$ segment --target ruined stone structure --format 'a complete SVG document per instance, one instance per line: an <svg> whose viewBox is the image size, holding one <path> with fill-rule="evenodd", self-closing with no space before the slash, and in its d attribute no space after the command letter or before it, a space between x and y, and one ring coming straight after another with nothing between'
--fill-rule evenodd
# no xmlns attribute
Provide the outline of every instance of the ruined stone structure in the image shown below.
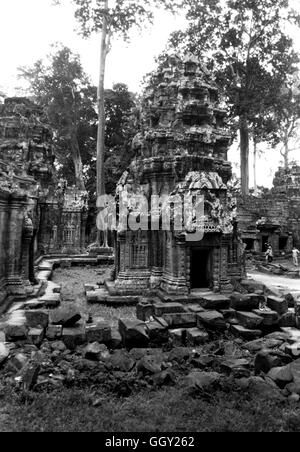
<svg viewBox="0 0 300 452"><path fill-rule="evenodd" d="M32 291L31 283L34 282L34 259L40 254L47 252L78 251L81 247L84 226L81 215L85 201L81 199L84 194L76 194L70 189L65 189L63 193L57 194L58 181L55 175L54 156L51 131L45 123L43 112L37 105L25 98L7 98L4 104L0 104L0 304L8 295L19 296L24 296ZM56 244L47 248L44 242L51 222L57 221L58 239ZM60 202L62 206L57 217L53 217L53 211ZM71 231L69 235L64 235L69 226ZM65 239L67 246L63 248L62 243ZM50 214L49 218L46 213L47 207Z"/></svg>
<svg viewBox="0 0 300 452"><path fill-rule="evenodd" d="M238 199L238 218L239 226L243 240L247 246L246 250L256 256L261 258L266 250L267 242L273 247L275 257L286 257L291 253L293 246L300 247L300 167L294 166L289 169L280 168L275 175L273 188L262 195L258 197L251 196Z"/></svg>
<svg viewBox="0 0 300 452"><path fill-rule="evenodd" d="M183 60L175 56L167 58L154 76L146 93L143 109L143 125L141 133L136 137L133 143L136 150L136 158L121 179L117 189L117 196L129 199L131 195L144 195L151 205L151 196L158 195L167 201L157 209L160 220L167 205L173 202L174 196L180 197L202 195L204 199L204 215L201 219L201 228L205 230L203 240L191 241L191 234L198 226L193 213L187 214L183 230L176 230L176 223L172 222L170 230L143 230L133 231L119 226L116 243L116 282L107 286L111 293L123 294L153 292L159 290L169 294L189 294L192 289L209 288L217 292L231 290L231 278L241 276L240 242L235 225L235 201L228 195L227 184L231 177L231 166L227 159L227 152L231 139L225 125L225 110L220 107L217 87L206 70L198 60L189 57ZM136 207L128 206L129 211Z"/></svg>

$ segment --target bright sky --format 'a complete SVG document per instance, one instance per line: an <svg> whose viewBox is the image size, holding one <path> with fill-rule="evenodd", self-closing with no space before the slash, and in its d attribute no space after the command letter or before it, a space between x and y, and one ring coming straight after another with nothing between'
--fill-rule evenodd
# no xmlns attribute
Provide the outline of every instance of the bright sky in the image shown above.
<svg viewBox="0 0 300 452"><path fill-rule="evenodd" d="M76 22L73 16L73 9L66 1L64 6L54 7L51 0L0 0L0 59L1 63L0 76L0 89L8 95L13 95L17 93L17 88L21 86L21 82L16 78L17 68L26 65L31 66L37 59L45 57L49 52L50 45L55 42L61 42L70 47L72 51L79 53L85 70L90 76L93 82L97 84L99 69L100 38L96 36L88 40L83 40L76 32ZM184 16L174 18L166 12L158 12L154 26L143 32L142 36L137 33L132 34L131 43L114 42L112 51L108 57L106 79L106 86L110 87L113 83L120 82L126 83L132 91L138 91L140 83L146 73L154 69L154 59L164 48L170 33L185 26ZM258 183L267 186L271 186L273 176L281 158L278 152L273 152L270 159L270 152L261 158L258 165ZM234 146L229 156L235 165L238 161L238 152ZM295 34L295 45L300 50L300 41ZM299 152L295 151L294 158L299 158ZM299 0L295 0L295 4L299 9Z"/></svg>

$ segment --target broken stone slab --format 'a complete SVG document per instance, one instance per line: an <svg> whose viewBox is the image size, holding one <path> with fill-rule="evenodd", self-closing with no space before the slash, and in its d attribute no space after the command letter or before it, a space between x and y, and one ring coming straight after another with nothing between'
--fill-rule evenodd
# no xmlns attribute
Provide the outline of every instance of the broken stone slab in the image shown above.
<svg viewBox="0 0 300 452"><path fill-rule="evenodd" d="M199 302L202 308L215 310L222 309L228 309L230 306L230 298L224 295L216 294L213 294L209 295L205 295Z"/></svg>
<svg viewBox="0 0 300 452"><path fill-rule="evenodd" d="M75 307L69 306L61 308L50 311L50 323L54 325L60 325L67 328L72 327L81 319L81 315L79 311Z"/></svg>
<svg viewBox="0 0 300 452"><path fill-rule="evenodd" d="M158 322L156 321L152 321L150 322L146 322L146 325L147 333L149 337L151 343L155 345L160 345L164 344L169 341L168 340L169 335L168 334L168 330Z"/></svg>
<svg viewBox="0 0 300 452"><path fill-rule="evenodd" d="M230 329L235 336L240 337L245 340L249 340L249 342L252 338L253 340L262 336L262 331L258 329L250 329L246 328L241 325L231 325Z"/></svg>
<svg viewBox="0 0 300 452"><path fill-rule="evenodd" d="M258 310L253 310L253 313L263 318L262 326L270 326L277 325L279 322L279 314L275 311L270 310L256 309Z"/></svg>
<svg viewBox="0 0 300 452"><path fill-rule="evenodd" d="M212 310L214 311L209 311L197 314L196 316L197 320L197 327L201 329L204 326L214 330L226 331L226 323L224 318L222 314L217 311Z"/></svg>
<svg viewBox="0 0 300 452"><path fill-rule="evenodd" d="M296 319L295 312L293 308L289 308L287 312L280 317L279 324L280 327L296 327Z"/></svg>
<svg viewBox="0 0 300 452"><path fill-rule="evenodd" d="M291 344L296 343L300 343L300 331L298 328L288 327L281 327L282 332L286 335L286 341Z"/></svg>
<svg viewBox="0 0 300 452"><path fill-rule="evenodd" d="M24 303L24 309L27 310L32 310L41 309L45 308L45 304L44 302L37 299L32 299L34 300L30 300Z"/></svg>
<svg viewBox="0 0 300 452"><path fill-rule="evenodd" d="M264 337L266 338L257 339L253 341L243 344L243 348L251 352L258 352L263 349L270 349L279 348L284 342L283 340L268 338Z"/></svg>
<svg viewBox="0 0 300 452"><path fill-rule="evenodd" d="M209 341L209 335L205 330L201 330L198 328L191 328L186 330L186 338L187 346L191 346L192 347L205 344L205 343Z"/></svg>
<svg viewBox="0 0 300 452"><path fill-rule="evenodd" d="M234 375L239 375L240 378L243 377L245 378L250 376L250 370L249 372L250 364L249 360L242 358L224 358L220 363L220 370L222 373L226 373L227 375L236 374Z"/></svg>
<svg viewBox="0 0 300 452"><path fill-rule="evenodd" d="M6 338L8 342L15 342L21 340L25 340L27 337L27 333L28 329L27 322L25 315L25 311L14 311L4 325L4 331Z"/></svg>
<svg viewBox="0 0 300 452"><path fill-rule="evenodd" d="M277 312L280 315L282 315L288 312L288 303L285 299L273 296L268 296L267 299L267 304L270 309Z"/></svg>
<svg viewBox="0 0 300 452"><path fill-rule="evenodd" d="M142 372L144 374L156 374L162 371L162 362L160 358L154 355L149 355L141 358L139 362L137 364L137 370L138 372Z"/></svg>
<svg viewBox="0 0 300 452"><path fill-rule="evenodd" d="M291 358L287 355L273 350L263 349L255 356L254 365L256 375L262 372L266 374L273 368L283 366L288 364L291 362Z"/></svg>
<svg viewBox="0 0 300 452"><path fill-rule="evenodd" d="M88 292L94 292L94 291L99 289L99 288L98 284L84 284L84 289L86 296Z"/></svg>
<svg viewBox="0 0 300 452"><path fill-rule="evenodd" d="M257 329L261 325L263 321L262 317L258 316L258 315L253 313L253 312L240 311L236 311L236 317L237 319L243 327L250 329Z"/></svg>
<svg viewBox="0 0 300 452"><path fill-rule="evenodd" d="M289 307L292 308L296 306L294 305L298 302L300 302L300 291L293 291L286 294L285 293L285 298L287 302Z"/></svg>
<svg viewBox="0 0 300 452"><path fill-rule="evenodd" d="M284 352L289 355L294 359L295 359L300 357L300 341L299 343L287 344L285 344L284 348Z"/></svg>
<svg viewBox="0 0 300 452"><path fill-rule="evenodd" d="M142 348L147 346L149 341L149 337L147 333L147 329L145 323L138 320L128 319L119 319L119 331L122 337L123 345L130 348L137 348L141 347Z"/></svg>
<svg viewBox="0 0 300 452"><path fill-rule="evenodd" d="M264 291L265 287L266 286L262 283L258 282L254 280L248 279L244 279L239 283L250 293L254 293L257 291Z"/></svg>
<svg viewBox="0 0 300 452"><path fill-rule="evenodd" d="M179 346L179 347L183 345L186 339L186 329L182 328L178 328L180 329L175 329L169 330L169 337L170 341L174 348Z"/></svg>
<svg viewBox="0 0 300 452"><path fill-rule="evenodd" d="M152 317L154 316L154 307L152 303L145 300L138 303L136 309L136 316L138 320L144 321L144 322L148 320Z"/></svg>
<svg viewBox="0 0 300 452"><path fill-rule="evenodd" d="M31 328L28 332L28 340L34 345L38 347L41 345L44 339L45 335L45 329L43 328Z"/></svg>
<svg viewBox="0 0 300 452"><path fill-rule="evenodd" d="M97 342L92 343L88 344L84 350L84 355L85 359L93 361L100 361L100 360L109 358L109 353L107 348L104 344L100 344Z"/></svg>
<svg viewBox="0 0 300 452"><path fill-rule="evenodd" d="M122 372L129 372L134 368L136 363L134 359L131 356L131 355L124 350L116 350L110 357L105 364L109 367L107 368L111 368L114 370L118 370Z"/></svg>
<svg viewBox="0 0 300 452"><path fill-rule="evenodd" d="M10 364L15 371L16 372L18 372L28 363L29 359L24 353L16 353L10 360L9 364Z"/></svg>
<svg viewBox="0 0 300 452"><path fill-rule="evenodd" d="M0 330L0 344L3 343L7 342L6 341L6 337L5 332Z"/></svg>
<svg viewBox="0 0 300 452"><path fill-rule="evenodd" d="M174 361L179 362L188 361L193 355L193 351L191 348L187 347L176 347L171 350L167 358L168 362L172 362Z"/></svg>
<svg viewBox="0 0 300 452"><path fill-rule="evenodd" d="M39 375L40 369L40 365L36 363L32 363L28 362L21 371L20 375L23 389L28 391L32 389L36 383Z"/></svg>
<svg viewBox="0 0 300 452"><path fill-rule="evenodd" d="M158 317L164 317L164 314L169 314L184 313L184 308L182 304L181 303L171 302L166 303L160 302L156 302L153 304L154 310L154 315Z"/></svg>
<svg viewBox="0 0 300 452"><path fill-rule="evenodd" d="M196 325L196 314L192 313L182 312L178 312L180 313L175 313L163 314L163 318L166 322L168 325L168 327L174 329L187 327L185 328L191 327L195 327Z"/></svg>
<svg viewBox="0 0 300 452"><path fill-rule="evenodd" d="M291 373L293 377L293 382L298 385L300 385L300 359L296 359L298 360L294 361L289 365Z"/></svg>
<svg viewBox="0 0 300 452"><path fill-rule="evenodd" d="M280 388L284 388L287 384L293 381L293 376L290 367L290 365L286 366L273 368L268 372L267 376L273 380Z"/></svg>
<svg viewBox="0 0 300 452"><path fill-rule="evenodd" d="M242 294L234 292L230 297L231 302L230 303L231 308L238 311L251 311L254 309L258 309L261 301L264 299L261 295L255 294Z"/></svg>
<svg viewBox="0 0 300 452"><path fill-rule="evenodd" d="M9 356L10 352L6 345L4 343L0 343L0 366L6 361Z"/></svg>
<svg viewBox="0 0 300 452"><path fill-rule="evenodd" d="M184 383L188 388L189 390L194 391L200 390L204 390L206 391L211 390L220 382L221 376L221 375L215 372L209 372L193 371L189 373L189 375L184 379Z"/></svg>
<svg viewBox="0 0 300 452"><path fill-rule="evenodd" d="M122 344L122 339L121 335L117 329L113 328L111 330L111 337L110 341L107 342L108 347L112 350L118 349L121 348ZM106 344L106 341L105 342Z"/></svg>
<svg viewBox="0 0 300 452"><path fill-rule="evenodd" d="M154 319L156 321L161 324L164 328L168 328L169 326L167 322L166 322L164 318L155 316Z"/></svg>
<svg viewBox="0 0 300 452"><path fill-rule="evenodd" d="M112 339L112 335L111 328L109 324L103 320L104 321L99 321L92 324L90 324L86 325L86 334L87 342L90 343L97 342L101 344L101 343L105 343L105 344L109 343Z"/></svg>
<svg viewBox="0 0 300 452"><path fill-rule="evenodd" d="M43 302L46 307L51 309L52 308L56 308L60 305L61 301L61 298L60 293L49 293L40 298L39 301Z"/></svg>
<svg viewBox="0 0 300 452"><path fill-rule="evenodd" d="M48 326L49 322L49 314L47 310L25 310L25 315L28 327L31 328L45 328Z"/></svg>
<svg viewBox="0 0 300 452"><path fill-rule="evenodd" d="M67 348L70 350L75 350L77 346L82 345L86 343L86 334L85 327L82 323L80 325L72 327L64 327L63 330L62 336L62 340Z"/></svg>
<svg viewBox="0 0 300 452"><path fill-rule="evenodd" d="M63 327L60 325L49 325L47 329L46 330L46 338L51 341L55 341L61 339L62 335Z"/></svg>
<svg viewBox="0 0 300 452"><path fill-rule="evenodd" d="M185 305L184 308L187 312L191 312L196 314L201 312L205 312L205 309L199 305L197 304L187 304L189 305Z"/></svg>
<svg viewBox="0 0 300 452"><path fill-rule="evenodd" d="M228 308L230 309L221 309L220 312L223 316L226 321L227 319L227 321L236 319L236 310L232 308Z"/></svg>

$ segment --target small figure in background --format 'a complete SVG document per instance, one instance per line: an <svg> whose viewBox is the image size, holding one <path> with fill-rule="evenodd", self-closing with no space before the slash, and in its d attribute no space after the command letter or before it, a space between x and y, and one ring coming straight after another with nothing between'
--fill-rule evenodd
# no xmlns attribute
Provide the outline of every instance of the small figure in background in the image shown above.
<svg viewBox="0 0 300 452"><path fill-rule="evenodd" d="M299 256L300 252L295 246L292 251L293 262L294 266L298 267L299 265L298 254Z"/></svg>
<svg viewBox="0 0 300 452"><path fill-rule="evenodd" d="M266 263L272 263L274 258L273 249L271 245L269 245L267 250L265 254L266 259Z"/></svg>

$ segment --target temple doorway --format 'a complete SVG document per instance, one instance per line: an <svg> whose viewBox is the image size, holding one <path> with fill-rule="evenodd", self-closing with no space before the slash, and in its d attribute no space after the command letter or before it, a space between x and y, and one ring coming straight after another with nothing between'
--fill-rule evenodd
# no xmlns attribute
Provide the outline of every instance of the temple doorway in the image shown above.
<svg viewBox="0 0 300 452"><path fill-rule="evenodd" d="M208 249L191 249L191 289L209 288L211 285L211 251Z"/></svg>

